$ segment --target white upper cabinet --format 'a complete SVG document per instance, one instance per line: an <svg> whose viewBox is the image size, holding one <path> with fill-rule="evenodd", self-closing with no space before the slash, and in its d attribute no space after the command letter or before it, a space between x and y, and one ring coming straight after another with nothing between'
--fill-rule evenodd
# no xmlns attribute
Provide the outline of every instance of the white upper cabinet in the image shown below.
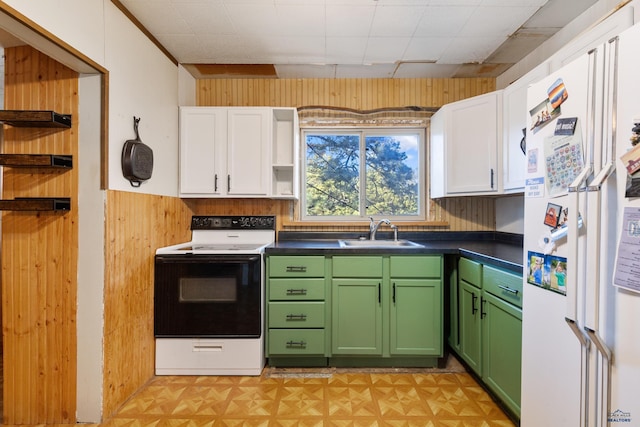
<svg viewBox="0 0 640 427"><path fill-rule="evenodd" d="M227 114L226 109L217 108L181 107L179 121L180 131L179 184L181 197L209 197L224 194L221 180L226 180L226 152L227 130Z"/></svg>
<svg viewBox="0 0 640 427"><path fill-rule="evenodd" d="M292 108L245 107L180 107L180 197L190 197L297 198L297 187L295 179L297 172L297 141L298 129L297 112Z"/></svg>
<svg viewBox="0 0 640 427"><path fill-rule="evenodd" d="M227 173L225 185L227 195L233 197L266 197L270 188L270 159L271 147L270 140L271 118L270 109L260 108L234 108L227 111L228 134L227 145Z"/></svg>
<svg viewBox="0 0 640 427"><path fill-rule="evenodd" d="M450 196L485 195L498 194L500 187L498 165L498 152L502 137L502 90L447 104L441 107L431 119L431 168L430 177L431 199Z"/></svg>
<svg viewBox="0 0 640 427"><path fill-rule="evenodd" d="M502 173L503 193L515 193L524 191L526 156L521 145L522 140L525 135L523 131L530 132L526 129L529 113L527 109L527 89L529 85L534 83L548 75L549 63L543 63L504 89L503 94L503 118Z"/></svg>

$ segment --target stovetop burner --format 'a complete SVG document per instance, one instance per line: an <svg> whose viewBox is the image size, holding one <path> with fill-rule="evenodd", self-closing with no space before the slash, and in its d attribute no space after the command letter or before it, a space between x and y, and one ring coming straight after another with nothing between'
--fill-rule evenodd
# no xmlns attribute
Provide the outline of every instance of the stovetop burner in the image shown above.
<svg viewBox="0 0 640 427"><path fill-rule="evenodd" d="M186 246L178 249L187 252L195 252L218 251L224 250L235 251L252 251L260 249L266 245L264 244L193 244L195 245Z"/></svg>
<svg viewBox="0 0 640 427"><path fill-rule="evenodd" d="M188 255L188 254L261 253L265 247L275 241L275 216L193 216L191 223L192 237L191 241L157 249L156 254Z"/></svg>

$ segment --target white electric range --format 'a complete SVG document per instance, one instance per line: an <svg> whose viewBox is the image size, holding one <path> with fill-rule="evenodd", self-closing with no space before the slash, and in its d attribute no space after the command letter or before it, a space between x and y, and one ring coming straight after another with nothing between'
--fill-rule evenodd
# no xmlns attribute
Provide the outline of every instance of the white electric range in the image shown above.
<svg viewBox="0 0 640 427"><path fill-rule="evenodd" d="M275 241L275 216L194 216L191 223L192 241L157 249L155 258L154 331L156 339L156 375L260 375L264 364L264 274L264 248Z"/></svg>

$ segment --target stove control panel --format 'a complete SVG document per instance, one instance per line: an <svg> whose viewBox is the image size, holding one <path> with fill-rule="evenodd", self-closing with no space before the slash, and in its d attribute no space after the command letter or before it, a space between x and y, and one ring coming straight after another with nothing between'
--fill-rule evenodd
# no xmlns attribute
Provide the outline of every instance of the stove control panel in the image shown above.
<svg viewBox="0 0 640 427"><path fill-rule="evenodd" d="M191 226L191 230L235 230L239 229L252 230L275 230L275 216L192 216Z"/></svg>

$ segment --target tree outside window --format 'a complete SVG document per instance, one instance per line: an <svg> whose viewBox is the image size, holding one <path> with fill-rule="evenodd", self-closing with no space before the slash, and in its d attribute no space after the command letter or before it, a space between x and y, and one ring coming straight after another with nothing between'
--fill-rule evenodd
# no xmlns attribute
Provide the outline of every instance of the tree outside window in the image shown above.
<svg viewBox="0 0 640 427"><path fill-rule="evenodd" d="M303 217L307 219L360 219L368 217L385 217L399 219L423 219L422 197L424 176L423 131L419 129L373 129L369 130L307 130L302 134L305 147L305 166L303 184Z"/></svg>

